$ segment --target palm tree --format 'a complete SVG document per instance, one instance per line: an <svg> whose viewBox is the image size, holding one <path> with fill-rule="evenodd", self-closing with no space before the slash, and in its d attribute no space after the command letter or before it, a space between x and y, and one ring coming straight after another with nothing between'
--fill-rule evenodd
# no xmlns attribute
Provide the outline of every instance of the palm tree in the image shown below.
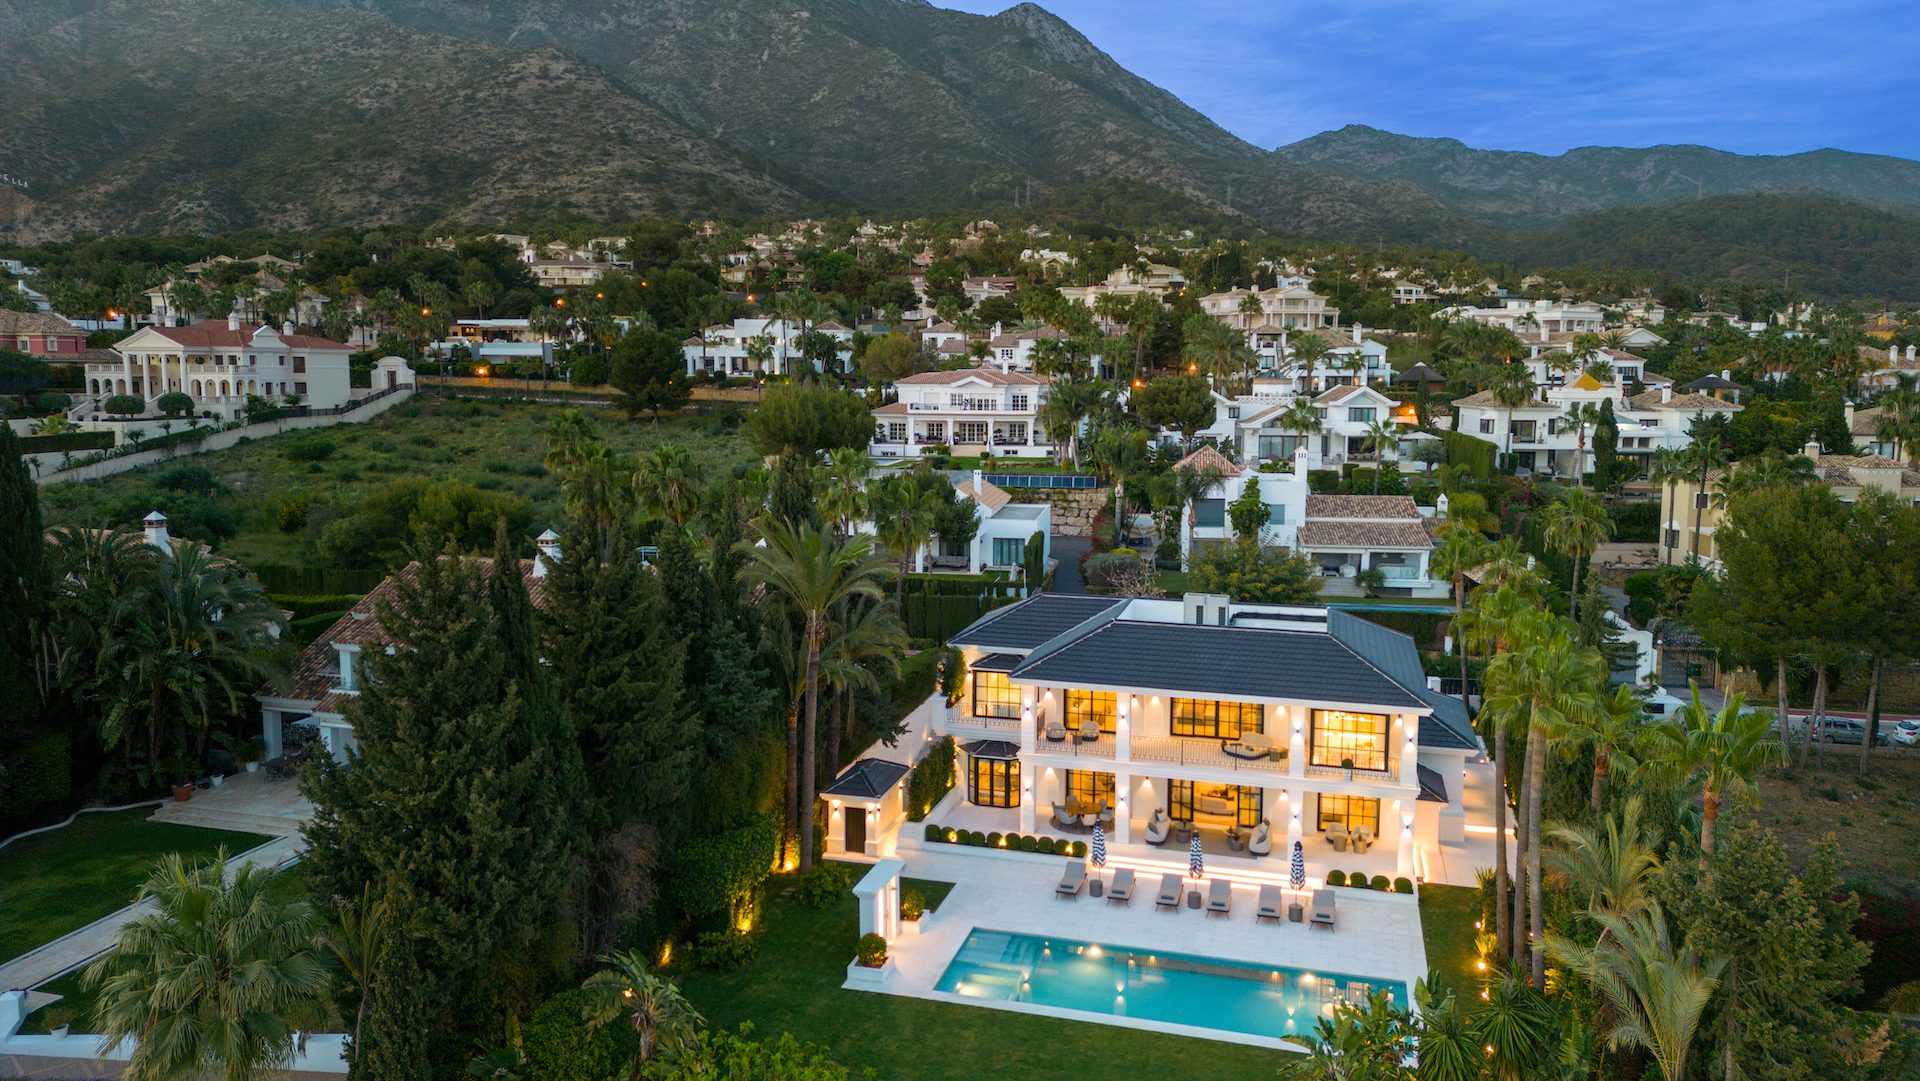
<svg viewBox="0 0 1920 1081"><path fill-rule="evenodd" d="M1321 336L1312 332L1304 332L1291 338L1288 344L1293 363L1310 380L1316 365L1327 356L1331 349L1329 343Z"/></svg>
<svg viewBox="0 0 1920 1081"><path fill-rule="evenodd" d="M1372 488L1374 494L1378 494L1380 475L1389 456L1397 452L1400 428L1394 421L1382 419L1370 422L1367 426L1362 441L1363 450L1376 456Z"/></svg>
<svg viewBox="0 0 1920 1081"><path fill-rule="evenodd" d="M666 442L640 457L632 478L634 494L647 514L683 526L698 512L700 499L700 490L691 452L676 443Z"/></svg>
<svg viewBox="0 0 1920 1081"><path fill-rule="evenodd" d="M1611 696L1602 697L1596 710L1579 719L1579 723L1571 735L1580 741L1593 746L1595 755L1590 790L1590 807L1596 815L1602 810L1606 788L1613 773L1629 773L1637 764L1635 752L1644 728L1642 699L1632 686L1624 684L1615 688Z"/></svg>
<svg viewBox="0 0 1920 1081"><path fill-rule="evenodd" d="M1587 442L1587 431L1600 425L1605 418L1601 407L1592 402L1576 402L1569 405L1562 419L1564 424L1576 428L1577 451L1574 467L1577 486L1583 489L1586 472Z"/></svg>
<svg viewBox="0 0 1920 1081"><path fill-rule="evenodd" d="M866 517L866 493L863 487L871 465L861 449L842 447L832 451L824 465L816 470L815 486L822 512L844 538L852 532L853 523Z"/></svg>
<svg viewBox="0 0 1920 1081"><path fill-rule="evenodd" d="M1500 556L1502 546L1511 546L1510 540L1489 546L1486 566L1490 572L1474 595L1472 608L1457 614L1455 621L1463 646L1484 649L1496 655L1503 650L1512 625L1535 607L1537 600L1524 577L1516 576L1509 582L1495 577L1508 562ZM1486 692L1490 687L1483 687L1483 705L1480 716L1491 720L1496 795L1495 820L1496 934L1510 953L1516 957L1518 949L1508 919L1512 893L1508 854L1508 811L1512 796L1507 765L1507 725L1513 718L1511 711L1488 709Z"/></svg>
<svg viewBox="0 0 1920 1081"><path fill-rule="evenodd" d="M1560 498L1546 508L1543 516L1545 521L1544 537L1546 542L1573 561L1571 585L1569 593L1569 618L1576 617L1582 560L1590 557L1612 534L1612 521L1601 498L1593 492L1579 488L1563 492Z"/></svg>
<svg viewBox="0 0 1920 1081"><path fill-rule="evenodd" d="M1094 445L1094 457L1112 478L1115 486L1114 503L1114 523L1119 536L1124 539L1126 535L1125 520L1125 480L1140 468L1146 458L1148 438L1146 431L1114 426L1103 430Z"/></svg>
<svg viewBox="0 0 1920 1081"><path fill-rule="evenodd" d="M294 1050L290 1013L320 1001L328 989L328 972L314 945L320 919L308 900L279 900L271 884L272 872L245 862L227 873L224 847L213 858L190 864L175 852L161 858L137 897L154 908L121 927L114 948L84 970L83 986L98 993L95 1018L105 1044L130 1041L133 1049L125 1076L132 1081L170 1081L209 1075L228 1081L248 1081L290 1064Z"/></svg>
<svg viewBox="0 0 1920 1081"><path fill-rule="evenodd" d="M836 544L828 534L810 525L776 521L762 525L762 545L743 544L749 579L766 589L769 595L784 603L798 622L806 659L804 737L800 767L801 791L797 813L804 822L810 822L814 797L814 774L821 650L832 631L832 611L851 598L885 596L880 581L886 576L886 564L874 554L872 537L856 536ZM801 837L800 870L808 873L812 865L811 830L796 822Z"/></svg>
<svg viewBox="0 0 1920 1081"><path fill-rule="evenodd" d="M1040 407L1038 421L1052 443L1066 451L1062 463L1071 466L1077 461L1078 440L1081 423L1104 400L1106 388L1099 380L1075 381L1056 378L1049 386L1046 400Z"/></svg>
<svg viewBox="0 0 1920 1081"><path fill-rule="evenodd" d="M879 541L894 557L899 566L896 578L896 606L904 620L904 583L915 562L915 555L934 533L940 502L933 490L923 488L910 476L896 476L877 481L869 494L869 502Z"/></svg>
<svg viewBox="0 0 1920 1081"><path fill-rule="evenodd" d="M1717 821L1725 797L1748 788L1760 767L1785 760L1784 749L1773 733L1771 721L1761 712L1744 710L1744 696L1733 694L1717 712L1703 707L1698 685L1690 682L1691 700L1667 720L1654 724L1648 730L1647 765L1675 783L1688 783L1698 779L1702 790L1701 845L1703 863L1712 860Z"/></svg>
<svg viewBox="0 0 1920 1081"><path fill-rule="evenodd" d="M360 1046L360 1034L367 1012L372 974L384 947L391 910L385 899L374 896L372 884L368 882L356 904L338 898L335 923L320 932L318 940L333 957L343 972L359 989L359 1002L354 1021L353 1038L354 1046Z"/></svg>
<svg viewBox="0 0 1920 1081"><path fill-rule="evenodd" d="M1578 901L1591 911L1619 917L1641 910L1650 901L1652 881L1661 867L1651 832L1642 821L1642 804L1638 796L1629 798L1618 815L1607 817L1597 825L1560 823L1547 830L1557 847L1546 856L1548 864L1569 883Z"/></svg>
<svg viewBox="0 0 1920 1081"><path fill-rule="evenodd" d="M1197 504L1222 483L1225 475L1216 467L1209 466L1200 468L1177 468L1171 471L1172 482L1177 503L1185 512L1186 527L1183 548L1183 569L1191 569L1192 539L1194 520L1197 516Z"/></svg>
<svg viewBox="0 0 1920 1081"><path fill-rule="evenodd" d="M1546 938L1543 945L1560 966L1586 979L1611 1006L1612 1025L1607 1039L1611 1048L1641 1047L1651 1054L1666 1081L1679 1081L1686 1076L1687 1058L1703 1012L1714 992L1726 959L1702 957L1691 945L1675 946L1660 906L1650 901L1644 908L1627 915L1593 913L1602 930L1600 940L1590 947L1557 935Z"/></svg>
<svg viewBox="0 0 1920 1081"><path fill-rule="evenodd" d="M1297 396L1273 420L1273 425L1281 430L1298 434L1303 442L1309 437L1322 432L1324 424L1319 410L1309 397Z"/></svg>
<svg viewBox="0 0 1920 1081"><path fill-rule="evenodd" d="M1672 448L1663 447L1654 450L1649 460L1648 475L1651 482L1662 487L1665 494L1663 505L1678 514L1676 487L1677 483L1688 476L1689 471L1683 451ZM1663 532L1662 547L1665 551L1664 532L1668 527L1664 519L1660 525ZM1669 561L1663 557L1663 562Z"/></svg>
<svg viewBox="0 0 1920 1081"><path fill-rule="evenodd" d="M1247 367L1246 361L1251 355L1240 332L1203 314L1194 314L1183 324L1184 338L1184 356L1189 362L1191 370L1202 370L1210 375L1218 392L1224 395L1233 393Z"/></svg>
<svg viewBox="0 0 1920 1081"><path fill-rule="evenodd" d="M590 1031L623 1018L637 1036L636 1054L629 1068L629 1078L640 1079L644 1066L662 1052L686 1048L704 1022L673 981L651 971L646 961L633 951L622 951L603 956L602 961L609 966L589 976L582 986L592 997L582 1017Z"/></svg>
<svg viewBox="0 0 1920 1081"><path fill-rule="evenodd" d="M1511 455L1511 447L1514 411L1535 401L1536 389L1531 369L1527 365L1509 362L1495 369L1491 394L1496 405L1507 410L1507 420L1503 433L1503 454Z"/></svg>
<svg viewBox="0 0 1920 1081"><path fill-rule="evenodd" d="M1483 535L1473 529L1451 524L1442 530L1430 556L1430 572L1452 580L1456 615L1465 607L1465 576L1484 563L1489 545ZM1456 629L1454 635L1461 671L1461 703L1466 706L1468 694L1469 670L1465 642Z"/></svg>
<svg viewBox="0 0 1920 1081"><path fill-rule="evenodd" d="M1690 541L1690 555L1697 560L1699 552L1701 517L1712 472L1725 467L1728 461L1727 451L1716 441L1709 438L1696 439L1684 453L1684 459L1690 479L1696 480L1696 497L1694 501L1693 526Z"/></svg>
<svg viewBox="0 0 1920 1081"><path fill-rule="evenodd" d="M853 691L879 689L881 675L889 679L898 677L901 656L909 643L898 607L881 600L853 600L843 605L837 615L835 633L828 643L822 658L822 678L834 691L826 738L826 775L831 776L840 770L841 732L853 726L853 710L858 698Z"/></svg>

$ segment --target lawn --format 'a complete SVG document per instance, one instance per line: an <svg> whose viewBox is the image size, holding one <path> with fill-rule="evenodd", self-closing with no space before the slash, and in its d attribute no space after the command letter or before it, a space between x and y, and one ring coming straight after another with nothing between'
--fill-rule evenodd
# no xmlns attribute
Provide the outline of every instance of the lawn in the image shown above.
<svg viewBox="0 0 1920 1081"><path fill-rule="evenodd" d="M1478 977L1475 967L1478 956L1475 923L1480 917L1480 894L1477 888L1423 883L1419 888L1420 911L1428 969L1445 975L1456 991Z"/></svg>
<svg viewBox="0 0 1920 1081"><path fill-rule="evenodd" d="M0 851L0 958L11 959L129 904L154 863L167 852L178 852L191 857L209 856L224 845L231 856L271 839L258 835L147 821L152 808L142 807L122 811L84 814L66 827L15 842Z"/></svg>
<svg viewBox="0 0 1920 1081"><path fill-rule="evenodd" d="M241 563L296 564L312 562L314 540L322 526L370 490L402 477L469 482L484 490L523 497L532 506L536 528L557 522L562 500L556 480L543 468L545 427L562 406L421 397L367 422L266 437L222 451L180 459L181 463L207 467L225 488L217 501L233 518L238 532L217 547ZM741 407L721 405L700 414L630 420L618 409L589 409L610 446L627 455L673 441L688 449L705 478L724 479L734 468L761 464L738 428L746 415ZM50 524L70 522L94 524L107 519L136 528L138 516L127 503L151 490L154 477L170 467L162 465L89 483L48 486L42 493ZM291 493L306 497L309 507L306 526L283 531L275 523L275 511ZM330 442L334 450L319 462L291 461L288 447L316 440Z"/></svg>
<svg viewBox="0 0 1920 1081"><path fill-rule="evenodd" d="M808 908L781 894L785 881L771 883L756 959L733 973L694 972L681 979L686 994L713 1025L730 1028L751 1020L762 1034L789 1030L803 1041L818 1044L857 1076L867 1068L888 1081L973 1081L984 1076L1083 1081L1098 1063L1124 1064L1124 1074L1150 1077L1183 1076L1225 1079L1272 1078L1284 1055L1272 1050L960 1005L841 989L858 935L857 909L851 896L826 909Z"/></svg>

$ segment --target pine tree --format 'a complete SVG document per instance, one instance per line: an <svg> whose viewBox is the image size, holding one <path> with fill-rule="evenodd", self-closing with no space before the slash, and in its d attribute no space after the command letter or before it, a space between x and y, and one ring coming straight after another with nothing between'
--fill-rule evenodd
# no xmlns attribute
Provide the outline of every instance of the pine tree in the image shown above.
<svg viewBox="0 0 1920 1081"><path fill-rule="evenodd" d="M28 717L38 712L28 705L40 702L32 672L34 626L42 614L45 558L43 530L37 489L22 456L20 442L10 427L0 422L0 700L12 707L27 707Z"/></svg>
<svg viewBox="0 0 1920 1081"><path fill-rule="evenodd" d="M347 708L359 744L344 768L324 761L301 781L316 810L306 832L313 878L323 895L356 897L369 882L389 900L394 916L390 939L408 939L416 972L375 984L369 1008L369 1045L394 1038L393 1026L425 1022L433 1069L369 1073L379 1077L455 1076L476 1029L490 1022L486 971L545 931L571 876L579 842L573 824L583 773L572 730L534 655L525 589L515 559L496 565L461 558L449 553L416 563L395 579L394 596L378 604L376 617L393 650L366 649L361 658L369 665L360 695ZM396 1064L417 1053L410 1035Z"/></svg>
<svg viewBox="0 0 1920 1081"><path fill-rule="evenodd" d="M351 1051L352 1076L380 1081L433 1077L434 1073L431 1050L435 1040L432 1021L440 1012L442 995L416 962L414 943L404 938L391 936L376 960L368 986L366 1010L357 1045Z"/></svg>
<svg viewBox="0 0 1920 1081"><path fill-rule="evenodd" d="M807 525L820 529L822 524L813 488L811 466L807 456L795 453L782 455L774 471L769 493L768 514L773 520L789 522L796 526Z"/></svg>

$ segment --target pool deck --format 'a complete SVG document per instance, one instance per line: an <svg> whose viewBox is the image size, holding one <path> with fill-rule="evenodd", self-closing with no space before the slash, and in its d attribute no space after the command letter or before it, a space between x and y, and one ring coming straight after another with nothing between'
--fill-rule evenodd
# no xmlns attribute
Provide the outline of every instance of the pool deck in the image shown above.
<svg viewBox="0 0 1920 1081"><path fill-rule="evenodd" d="M1225 917L1187 908L1155 909L1159 875L1139 875L1131 904L1121 905L1083 893L1073 901L1054 897L1066 862L1065 858L974 850L946 852L936 848L901 852L909 876L957 883L938 910L890 945L889 955L897 970L888 993L1269 1047L1294 1047L1281 1039L1134 1018L963 996L933 989L967 937L976 928L1060 937L1147 952L1177 953L1404 983L1408 988L1428 970L1415 898L1337 888L1336 926L1333 930L1311 928L1307 923L1256 921L1258 886L1252 879L1234 886L1230 914Z"/></svg>

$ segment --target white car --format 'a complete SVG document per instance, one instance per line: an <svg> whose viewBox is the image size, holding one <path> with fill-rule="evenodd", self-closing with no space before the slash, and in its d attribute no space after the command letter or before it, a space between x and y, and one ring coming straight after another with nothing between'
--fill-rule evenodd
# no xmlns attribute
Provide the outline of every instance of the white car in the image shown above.
<svg viewBox="0 0 1920 1081"><path fill-rule="evenodd" d="M1892 744L1910 747L1920 745L1920 719L1911 719L1901 721L1894 725L1888 733Z"/></svg>

